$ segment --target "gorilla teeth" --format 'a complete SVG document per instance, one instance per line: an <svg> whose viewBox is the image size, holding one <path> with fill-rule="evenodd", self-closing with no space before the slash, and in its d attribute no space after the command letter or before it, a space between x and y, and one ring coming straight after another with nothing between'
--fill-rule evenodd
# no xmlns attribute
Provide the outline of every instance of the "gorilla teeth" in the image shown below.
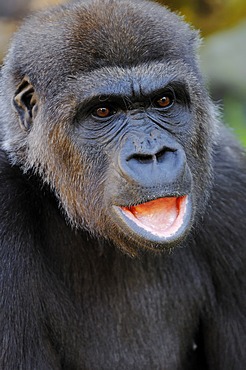
<svg viewBox="0 0 246 370"><path fill-rule="evenodd" d="M135 206L127 207L121 207L126 216L136 223L140 227L151 233L160 237L167 237L172 235L176 233L182 225L185 213L186 212L187 196L180 197L169 197L161 198L141 204Z"/></svg>

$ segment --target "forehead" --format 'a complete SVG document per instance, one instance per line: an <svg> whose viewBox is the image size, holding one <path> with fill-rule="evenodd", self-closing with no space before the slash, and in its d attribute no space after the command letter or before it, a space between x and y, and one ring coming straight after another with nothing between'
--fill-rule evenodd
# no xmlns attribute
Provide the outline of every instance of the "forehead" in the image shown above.
<svg viewBox="0 0 246 370"><path fill-rule="evenodd" d="M161 63L157 64L151 63L149 64L144 64L129 68L115 67L98 69L86 74L85 73L79 74L73 80L71 87L76 89L79 93L85 96L88 95L108 95L112 94L123 95L127 94L130 95L136 95L141 92L141 94L146 96L155 90L157 90L165 86L170 82L175 79L180 81L183 80L183 74L177 75L175 67L166 63Z"/></svg>
<svg viewBox="0 0 246 370"><path fill-rule="evenodd" d="M115 66L115 65L127 67L146 62L155 61L182 60L188 63L192 60L196 38L196 34L176 15L170 12L165 8L153 3L126 1L122 0L120 1L95 0L88 3L87 7L78 7L69 11L73 18L73 22L64 22L64 30L66 34L66 45L68 50L76 51L78 60L80 55L84 70L94 67L100 68L104 66Z"/></svg>
<svg viewBox="0 0 246 370"><path fill-rule="evenodd" d="M109 67L131 68L137 65L174 61L181 61L195 69L194 49L196 34L177 16L157 4L139 1L93 0L61 7L40 14L26 22L15 39L10 55L12 59L14 67L19 66L16 74L28 75L33 83L42 91L46 91L48 87L62 85L64 80L69 76L76 76L80 73L87 73Z"/></svg>

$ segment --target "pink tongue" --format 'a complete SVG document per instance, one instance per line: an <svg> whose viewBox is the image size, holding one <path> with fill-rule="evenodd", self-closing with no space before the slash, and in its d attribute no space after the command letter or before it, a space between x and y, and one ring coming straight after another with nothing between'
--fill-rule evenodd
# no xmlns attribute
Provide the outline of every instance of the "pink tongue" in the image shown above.
<svg viewBox="0 0 246 370"><path fill-rule="evenodd" d="M162 198L142 204L135 206L130 207L126 209L131 212L134 216L137 219L146 227L151 229L155 231L165 230L172 226L172 225L177 218L179 213L178 200L180 198L171 197L166 198Z"/></svg>

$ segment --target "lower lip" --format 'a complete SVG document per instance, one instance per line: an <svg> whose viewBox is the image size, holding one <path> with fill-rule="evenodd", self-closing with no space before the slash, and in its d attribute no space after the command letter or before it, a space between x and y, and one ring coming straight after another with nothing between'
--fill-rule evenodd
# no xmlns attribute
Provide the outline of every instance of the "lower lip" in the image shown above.
<svg viewBox="0 0 246 370"><path fill-rule="evenodd" d="M184 222L185 216L187 212L188 195L176 198L176 209L175 211L177 214L173 221L167 224L166 225L164 221L163 224L157 227L150 224L143 223L141 220L141 217L136 217L133 212L130 211L130 208L122 207L121 206L121 210L124 216L131 221L137 226L149 234L149 233L162 239L166 239L171 237L178 233L182 227ZM162 200L166 202L169 200L174 198L160 198L160 203ZM150 207L152 202L146 203L146 208ZM137 210L138 206L135 206L136 210ZM163 218L165 215L163 213Z"/></svg>

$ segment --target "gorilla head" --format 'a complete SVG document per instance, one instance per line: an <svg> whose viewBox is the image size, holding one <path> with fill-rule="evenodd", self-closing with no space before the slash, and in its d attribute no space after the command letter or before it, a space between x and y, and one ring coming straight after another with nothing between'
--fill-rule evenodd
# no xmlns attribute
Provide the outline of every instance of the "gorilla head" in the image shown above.
<svg viewBox="0 0 246 370"><path fill-rule="evenodd" d="M4 129L3 145L13 164L21 166L23 171L38 174L44 183L48 184L59 200L60 206L71 225L110 240L129 254L135 254L137 249L144 248L156 251L170 248L181 243L204 210L208 196L212 175L212 148L215 119L213 107L204 88L196 59L197 35L177 16L157 4L138 1L94 1L64 6L40 14L27 21L15 38L2 72L3 78L2 96Z"/></svg>

